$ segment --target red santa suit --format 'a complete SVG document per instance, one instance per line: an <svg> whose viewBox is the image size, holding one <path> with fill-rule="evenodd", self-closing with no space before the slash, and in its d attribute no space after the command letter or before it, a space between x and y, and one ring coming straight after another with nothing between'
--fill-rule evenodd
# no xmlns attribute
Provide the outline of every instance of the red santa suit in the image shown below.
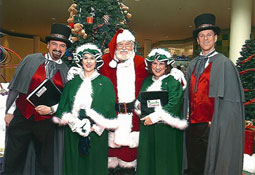
<svg viewBox="0 0 255 175"><path fill-rule="evenodd" d="M129 31L125 30L119 30L114 36L109 45L109 50L110 52L102 57L104 64L100 71L101 74L109 78L113 83L116 95L116 107L124 110L120 112L117 109L117 116L119 121L121 121L120 127L116 130L109 133L109 157L108 168L114 168L119 165L121 167L136 167L137 150L139 137L139 118L136 114L132 108L131 113L128 109L131 105L133 109L135 99L136 99L140 90L143 80L148 76L147 72L145 68L144 58L140 56L133 54L129 59L124 62L121 62L116 58L115 53L117 42L124 41L134 41L134 37Z"/></svg>

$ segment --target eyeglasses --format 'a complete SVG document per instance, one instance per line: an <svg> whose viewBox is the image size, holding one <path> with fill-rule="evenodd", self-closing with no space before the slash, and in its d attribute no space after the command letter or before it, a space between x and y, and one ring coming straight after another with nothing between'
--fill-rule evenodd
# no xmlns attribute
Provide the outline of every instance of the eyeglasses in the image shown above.
<svg viewBox="0 0 255 175"><path fill-rule="evenodd" d="M120 49L124 48L124 47L128 49L132 47L133 45L133 43L132 42L128 42L124 43L121 42L117 44L117 48L121 48Z"/></svg>

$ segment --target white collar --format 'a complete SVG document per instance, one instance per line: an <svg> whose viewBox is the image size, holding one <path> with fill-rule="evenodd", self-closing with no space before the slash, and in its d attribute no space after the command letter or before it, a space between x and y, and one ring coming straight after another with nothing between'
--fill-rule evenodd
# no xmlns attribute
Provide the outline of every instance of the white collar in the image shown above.
<svg viewBox="0 0 255 175"><path fill-rule="evenodd" d="M47 60L48 60L56 62L58 64L62 64L63 63L62 59L60 59L56 60L56 61L52 59L49 53L45 54L46 61Z"/></svg>
<svg viewBox="0 0 255 175"><path fill-rule="evenodd" d="M157 81L161 81L170 75L171 74L166 74L168 75L163 75L156 80L154 74L152 78L152 79L154 82Z"/></svg>
<svg viewBox="0 0 255 175"><path fill-rule="evenodd" d="M85 77L84 70L82 71L81 72L79 75L82 80L90 79L91 81L98 77L100 75L96 69L95 70L91 76L89 77Z"/></svg>
<svg viewBox="0 0 255 175"><path fill-rule="evenodd" d="M214 49L211 51L206 55L204 55L204 56L208 56L208 58L210 58L219 53ZM201 50L200 54L202 57L203 55L203 52Z"/></svg>

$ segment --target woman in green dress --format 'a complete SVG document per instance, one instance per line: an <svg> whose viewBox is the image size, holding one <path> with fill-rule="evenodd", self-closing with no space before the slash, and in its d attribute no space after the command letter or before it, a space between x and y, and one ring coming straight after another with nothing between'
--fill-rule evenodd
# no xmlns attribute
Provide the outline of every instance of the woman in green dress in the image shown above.
<svg viewBox="0 0 255 175"><path fill-rule="evenodd" d="M75 59L82 68L81 74L75 76L72 80L67 83L62 94L56 115L53 119L54 122L63 125L68 125L65 129L63 171L63 175L107 175L108 149L108 132L105 128L116 128L117 124L115 119L108 119L115 117L115 111L114 107L115 103L115 94L113 86L109 79L99 74L97 70L103 65L103 61L101 58L102 54L98 47L92 44L86 44L78 47L76 50Z"/></svg>
<svg viewBox="0 0 255 175"><path fill-rule="evenodd" d="M137 175L182 175L182 153L183 131L187 126L187 121L182 118L181 111L183 99L183 92L181 83L175 79L170 74L171 64L175 61L171 58L171 54L165 49L158 48L151 51L146 59L146 67L151 76L144 80L140 93L144 91L167 91L168 97L168 101L166 105L154 108L153 112L148 115L141 118L139 145L138 150ZM136 103L139 110L140 108L140 96Z"/></svg>

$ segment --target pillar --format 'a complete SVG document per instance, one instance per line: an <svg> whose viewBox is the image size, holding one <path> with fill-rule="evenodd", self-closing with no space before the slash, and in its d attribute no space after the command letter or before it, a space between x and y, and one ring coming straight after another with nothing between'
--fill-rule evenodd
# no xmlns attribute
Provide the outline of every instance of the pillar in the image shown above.
<svg viewBox="0 0 255 175"><path fill-rule="evenodd" d="M252 0L232 0L231 15L230 34L230 47L229 56L232 62L236 64L236 60L240 57L240 52L242 47L245 43L245 40L250 39L251 28L252 12Z"/></svg>

